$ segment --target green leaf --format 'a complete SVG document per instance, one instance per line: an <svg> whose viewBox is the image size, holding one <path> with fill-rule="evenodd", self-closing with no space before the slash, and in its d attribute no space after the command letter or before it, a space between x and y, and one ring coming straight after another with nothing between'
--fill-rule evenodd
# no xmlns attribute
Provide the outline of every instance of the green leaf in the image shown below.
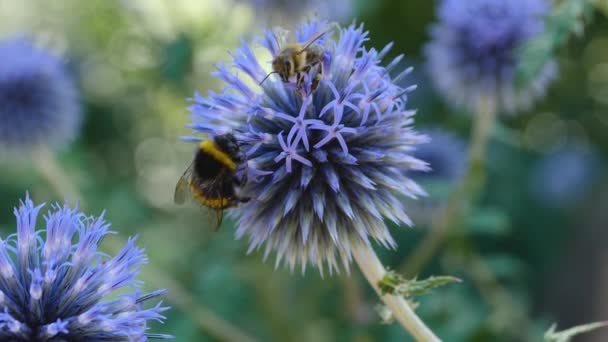
<svg viewBox="0 0 608 342"><path fill-rule="evenodd" d="M604 322L599 322L591 323L583 325L576 326L566 330L560 331L556 331L556 324L553 324L545 334L544 337L544 341L549 342L569 342L575 336L584 333L592 331L599 328L608 326L608 321Z"/></svg>
<svg viewBox="0 0 608 342"><path fill-rule="evenodd" d="M420 280L415 279L409 280L394 271L388 271L378 285L383 295L390 294L410 298L424 295L430 293L435 288L452 283L461 282L461 280L455 277L449 276L432 276L426 279Z"/></svg>
<svg viewBox="0 0 608 342"><path fill-rule="evenodd" d="M582 35L586 19L588 19L593 12L593 4L594 0L563 0L556 5L551 14L548 15L545 20L545 30L541 35L520 47L518 52L519 56L519 62L516 69L516 84L519 86L527 85L542 69L553 57L557 49L565 45L569 37L573 34Z"/></svg>

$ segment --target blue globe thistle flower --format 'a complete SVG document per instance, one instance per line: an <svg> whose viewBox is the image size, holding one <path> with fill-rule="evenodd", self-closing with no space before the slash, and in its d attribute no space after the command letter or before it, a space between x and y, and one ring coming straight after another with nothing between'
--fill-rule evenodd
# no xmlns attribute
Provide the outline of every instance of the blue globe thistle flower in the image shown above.
<svg viewBox="0 0 608 342"><path fill-rule="evenodd" d="M337 268L337 256L348 269L352 249L377 241L386 247L396 247L383 218L397 223L411 224L402 200L407 197L415 198L425 193L407 174L410 170L426 170L427 164L412 156L416 145L427 140L412 127L415 112L407 108L407 94L416 87L402 88L396 84L412 70L410 68L392 78L390 72L401 61L401 55L383 67L381 61L393 44L388 45L380 51L363 46L369 35L361 26L353 25L339 29L337 41L328 33L317 42L324 50L323 72L317 88L313 87L317 66L305 75L300 92L294 84L284 83L274 74L258 87L267 74L246 42L233 55L233 70L222 64L214 75L227 83L221 93L210 92L206 99L196 93L191 108L193 123L189 126L197 132L215 135L233 132L241 143L248 160L249 179L243 194L253 199L239 207L237 237L249 236L250 252L265 244L265 258L274 250L277 255L277 265L284 259L291 269L299 262L304 270L308 262L317 265L321 271L326 261L331 271ZM295 40L301 44L329 27L325 22L314 21L302 24L295 32ZM268 31L260 41L274 58L281 51L275 33ZM243 74L248 76L247 80L237 77ZM195 142L201 138L189 137Z"/></svg>
<svg viewBox="0 0 608 342"><path fill-rule="evenodd" d="M544 95L547 85L556 77L557 69L553 61L548 62L527 86L516 86L514 82L517 59L516 51L519 46L540 34L544 29L543 17L549 12L549 4L544 0L443 0L438 9L439 22L431 27L431 41L425 48L425 54L428 60L428 69L437 89L454 105L476 110L480 97L489 97L495 104L497 110L509 112L527 108L538 98Z"/></svg>
<svg viewBox="0 0 608 342"><path fill-rule="evenodd" d="M599 158L595 152L589 148L581 144L572 144L560 148L544 156L534 167L530 175L530 187L531 193L535 199L549 207L556 208L563 208L580 202L590 192L598 174L598 169L600 165Z"/></svg>
<svg viewBox="0 0 608 342"><path fill-rule="evenodd" d="M58 58L41 49L34 46L32 42L24 38L16 38L0 42L0 108L0 150L9 151L20 151L29 149L38 145L46 145L57 148L70 142L75 136L80 128L81 116L76 88L67 74L62 61Z"/></svg>
<svg viewBox="0 0 608 342"><path fill-rule="evenodd" d="M98 245L109 232L109 224L101 217L87 217L76 208L56 205L45 216L46 228L39 231L38 215L43 205L37 206L27 196L14 211L17 221L17 234L0 240L0 341L144 341L148 338L170 338L170 335L146 334L146 322L150 320L163 321L162 312L167 309L159 304L151 308L142 308L143 303L162 294L162 290L144 294L138 293L139 281L135 279L141 266L148 261L143 250L135 246L135 238L131 239L116 256L112 257L98 251Z"/></svg>
<svg viewBox="0 0 608 342"><path fill-rule="evenodd" d="M324 17L336 20L342 20L352 16L355 5L352 0L302 0L298 1L282 0L247 0L245 1L251 3L256 10L261 14L267 16L271 16L275 13L279 13L283 16L287 16L293 18L299 18L307 14L317 13L322 14Z"/></svg>
<svg viewBox="0 0 608 342"><path fill-rule="evenodd" d="M429 129L423 129L420 131L430 138L430 142L422 145L415 150L413 154L416 158L423 160L429 164L430 170L426 172L415 171L411 173L411 177L418 181L423 182L426 180L434 180L447 181L454 184L464 173L466 166L467 155L465 142L453 134L440 128L431 128Z"/></svg>

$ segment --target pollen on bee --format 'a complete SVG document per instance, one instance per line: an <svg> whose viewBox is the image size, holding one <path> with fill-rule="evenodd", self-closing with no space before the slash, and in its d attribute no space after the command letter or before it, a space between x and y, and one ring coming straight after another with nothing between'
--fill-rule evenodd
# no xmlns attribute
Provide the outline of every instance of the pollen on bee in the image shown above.
<svg viewBox="0 0 608 342"><path fill-rule="evenodd" d="M223 209L231 206L231 200L226 197L214 198L210 198L203 193L198 190L199 189L194 188L193 194L198 201L202 204L213 209Z"/></svg>

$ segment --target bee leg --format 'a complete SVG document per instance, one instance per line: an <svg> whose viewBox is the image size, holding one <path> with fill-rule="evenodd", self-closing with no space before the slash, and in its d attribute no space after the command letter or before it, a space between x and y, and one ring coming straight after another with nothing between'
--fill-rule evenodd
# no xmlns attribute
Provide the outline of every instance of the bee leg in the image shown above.
<svg viewBox="0 0 608 342"><path fill-rule="evenodd" d="M296 78L297 76L296 85L296 92L299 97L303 97L302 89L304 80L304 73L302 72L298 72Z"/></svg>

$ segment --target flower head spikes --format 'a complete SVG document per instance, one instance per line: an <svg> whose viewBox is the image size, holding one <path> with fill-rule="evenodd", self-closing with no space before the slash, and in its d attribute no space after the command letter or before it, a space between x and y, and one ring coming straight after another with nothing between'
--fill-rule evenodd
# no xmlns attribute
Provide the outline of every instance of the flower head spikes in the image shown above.
<svg viewBox="0 0 608 342"><path fill-rule="evenodd" d="M425 53L428 59L428 69L437 89L455 106L463 106L474 111L481 97L489 97L500 111L511 112L529 107L535 100L543 95L548 84L555 78L557 70L554 62L548 62L529 84L521 87L514 84L517 61L517 49L524 43L540 34L544 30L543 17L548 13L549 5L546 0L443 0L438 10L438 23L431 27L431 42L426 46Z"/></svg>
<svg viewBox="0 0 608 342"><path fill-rule="evenodd" d="M221 66L216 75L228 84L221 94L211 93L205 98L195 94L191 108L193 122L190 127L197 133L216 135L231 131L235 133L248 157L249 180L244 190L251 201L243 204L234 213L239 215L237 237L248 236L251 251L264 246L265 256L276 250L278 265L283 259L292 268L299 263L303 270L308 263L316 264L321 270L326 262L331 270L336 269L338 257L348 269L352 249L376 240L386 247L394 247L395 243L384 222L384 217L396 223L411 224L401 200L405 197L417 197L424 194L423 190L406 175L410 170L426 170L426 164L412 156L415 146L427 139L412 128L414 112L407 109L407 95L414 87L402 88L396 84L390 70L402 57L395 59L387 68L380 65L390 46L380 51L363 46L368 35L361 24L335 30L336 39L329 33L317 42L325 49L323 72L317 88L311 87L318 70L312 70L304 75L301 90L283 82L275 74L258 87L266 73L246 42L234 55L233 65L237 72ZM295 40L302 43L321 32L328 23L313 21L301 25L295 32ZM280 49L274 32L267 32L261 43L275 57ZM250 77L248 81L236 74Z"/></svg>
<svg viewBox="0 0 608 342"><path fill-rule="evenodd" d="M112 257L98 251L98 245L109 232L109 224L101 217L87 217L76 208L56 205L44 216L46 228L38 231L39 224L38 215L43 205L36 207L28 196L14 211L17 220L17 234L0 240L0 341L144 341L149 338L172 338L167 335L146 333L146 323L150 320L162 321L164 317L160 314L167 309L159 304L148 309L141 308L144 303L163 294L164 289L145 294L139 292L140 281L136 280L139 270L147 261L143 250L135 246L135 239L131 239L116 256Z"/></svg>
<svg viewBox="0 0 608 342"><path fill-rule="evenodd" d="M254 8L258 17L262 16L270 20L275 20L279 19L293 21L300 17L315 13L322 15L326 18L330 18L338 21L346 19L352 16L355 11L356 3L352 0L302 0L298 1L288 0L245 0L244 2L251 4Z"/></svg>
<svg viewBox="0 0 608 342"><path fill-rule="evenodd" d="M61 60L45 51L34 46L30 41L23 38L1 41L0 44L0 110L0 150L11 151L28 149L42 144L57 148L71 141L78 132L81 120L81 114L78 102L77 92L73 83L68 76Z"/></svg>

